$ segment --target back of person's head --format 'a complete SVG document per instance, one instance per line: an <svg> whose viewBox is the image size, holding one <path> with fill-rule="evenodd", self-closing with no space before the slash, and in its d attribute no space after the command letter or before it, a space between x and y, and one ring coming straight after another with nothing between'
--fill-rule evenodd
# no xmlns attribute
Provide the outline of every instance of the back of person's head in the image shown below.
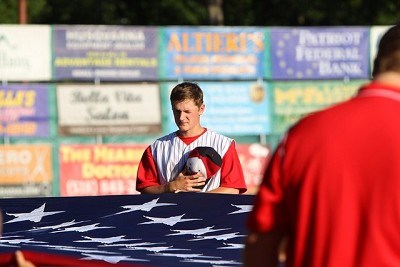
<svg viewBox="0 0 400 267"><path fill-rule="evenodd" d="M373 71L372 76L375 77L379 74L384 72L391 71L400 73L400 24L398 23L389 29L381 38L379 43L377 55L374 61Z"/></svg>
<svg viewBox="0 0 400 267"><path fill-rule="evenodd" d="M182 82L174 87L171 93L170 98L171 104L173 105L180 102L187 100L193 100L196 106L200 107L203 103L203 92L201 88L195 83L191 82Z"/></svg>

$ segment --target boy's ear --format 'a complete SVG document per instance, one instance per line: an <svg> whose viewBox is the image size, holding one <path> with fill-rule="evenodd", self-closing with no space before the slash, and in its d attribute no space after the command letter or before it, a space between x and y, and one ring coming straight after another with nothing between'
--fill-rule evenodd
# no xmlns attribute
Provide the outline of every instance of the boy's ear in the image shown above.
<svg viewBox="0 0 400 267"><path fill-rule="evenodd" d="M205 105L203 104L202 104L199 109L199 114L202 115L203 114L205 109Z"/></svg>

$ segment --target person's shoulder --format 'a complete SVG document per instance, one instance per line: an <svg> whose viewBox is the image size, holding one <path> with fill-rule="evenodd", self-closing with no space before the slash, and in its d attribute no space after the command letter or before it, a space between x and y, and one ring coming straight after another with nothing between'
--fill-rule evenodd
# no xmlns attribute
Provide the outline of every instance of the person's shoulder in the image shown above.
<svg viewBox="0 0 400 267"><path fill-rule="evenodd" d="M172 142L174 138L178 137L177 136L176 132L173 132L166 135L160 137L153 141L153 142L150 146L152 149L153 151L155 147L157 147L162 144L168 142Z"/></svg>
<svg viewBox="0 0 400 267"><path fill-rule="evenodd" d="M326 127L331 128L329 127L334 127L334 121L339 120L345 116L349 115L349 107L351 110L352 104L352 98L347 100L330 106L323 109L312 112L309 113L302 118L298 120L299 121L289 128L288 132L295 132L300 131L304 129L305 132L309 132L313 130L319 131Z"/></svg>
<svg viewBox="0 0 400 267"><path fill-rule="evenodd" d="M154 143L163 142L168 141L176 137L177 137L177 136L176 132L171 132L173 133L170 133L166 135L160 137L155 140Z"/></svg>
<svg viewBox="0 0 400 267"><path fill-rule="evenodd" d="M223 139L231 141L231 142L234 141L233 138L231 138L227 136L209 129L206 129L208 130L204 133L207 135L211 136L215 138Z"/></svg>

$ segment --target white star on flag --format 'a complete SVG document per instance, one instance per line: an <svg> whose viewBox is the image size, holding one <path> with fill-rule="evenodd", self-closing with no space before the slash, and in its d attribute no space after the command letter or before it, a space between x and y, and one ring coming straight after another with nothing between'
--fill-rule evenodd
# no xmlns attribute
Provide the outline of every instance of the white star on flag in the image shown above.
<svg viewBox="0 0 400 267"><path fill-rule="evenodd" d="M92 242L105 244L109 244L126 241L135 241L140 239L124 239L125 235L121 236L119 236L104 238L96 238L85 236L81 236L86 239L88 240L79 240L73 242Z"/></svg>
<svg viewBox="0 0 400 267"><path fill-rule="evenodd" d="M227 214L232 214L243 213L250 212L252 210L253 206L254 205L238 205L230 204L233 206L238 208L239 210L229 213Z"/></svg>
<svg viewBox="0 0 400 267"><path fill-rule="evenodd" d="M94 223L96 224L93 224L81 226L66 228L62 230L54 231L52 233L66 232L70 232L74 231L79 232L85 232L99 229L116 228L114 227L109 227L105 226L99 227L96 226L100 224L98 223Z"/></svg>
<svg viewBox="0 0 400 267"><path fill-rule="evenodd" d="M207 256L206 256L202 254L191 254L173 253L157 253L153 255L156 256L162 256L171 257L188 258L219 258L221 257Z"/></svg>
<svg viewBox="0 0 400 267"><path fill-rule="evenodd" d="M219 247L216 249L242 249L244 248L244 244L227 243L226 243L222 243L226 246L224 247Z"/></svg>
<svg viewBox="0 0 400 267"><path fill-rule="evenodd" d="M42 206L30 212L26 213L5 213L8 215L16 217L16 218L4 223L4 224L16 222L25 221L40 222L43 217L64 212L64 211L44 212L45 207L46 203L45 202Z"/></svg>
<svg viewBox="0 0 400 267"><path fill-rule="evenodd" d="M78 247L67 246L51 245L40 245L43 247L47 247L51 249L59 250L64 251L68 251L84 253L95 253L112 254L118 254L114 252L101 251L96 248Z"/></svg>
<svg viewBox="0 0 400 267"><path fill-rule="evenodd" d="M212 229L215 227L213 226L209 227L202 228L189 230L175 230L171 229L171 231L174 231L178 233L175 233L169 234L166 236L184 235L192 235L196 236L197 235L201 235L212 232L220 231L224 230L228 230L231 228Z"/></svg>
<svg viewBox="0 0 400 267"><path fill-rule="evenodd" d="M115 244L109 244L99 245L99 247L124 247L128 248L132 247L145 246L156 245L165 244L165 242L156 243L150 242L146 242L134 243L130 242L129 244L121 244L123 243Z"/></svg>
<svg viewBox="0 0 400 267"><path fill-rule="evenodd" d="M175 249L171 246L163 246L145 247L129 246L125 248L122 248L122 250L143 250L153 252L170 251L185 250L189 250L187 249Z"/></svg>
<svg viewBox="0 0 400 267"><path fill-rule="evenodd" d="M243 237L246 235L239 235L238 236L239 232L235 232L235 233L224 234L220 235L208 236L199 236L195 239L188 240L190 241L194 241L210 239L222 240L226 240L238 237Z"/></svg>
<svg viewBox="0 0 400 267"><path fill-rule="evenodd" d="M166 206L177 205L174 203L157 203L159 199L160 198L157 198L145 203L140 205L127 205L121 207L125 209L128 209L126 210L109 215L103 217L107 217L121 214L126 213L137 211L150 211L154 208L157 207Z"/></svg>
<svg viewBox="0 0 400 267"><path fill-rule="evenodd" d="M49 226L38 227L34 227L34 229L29 230L31 231L46 230L51 229L51 230L63 228L74 225L84 222L88 222L86 221L75 222L75 220L71 220L73 221L62 223L57 225Z"/></svg>
<svg viewBox="0 0 400 267"><path fill-rule="evenodd" d="M173 226L178 223L188 221L201 220L203 219L182 219L182 217L186 214L181 214L183 215L169 217L165 218L154 217L146 216L142 216L152 221L149 222L145 222L141 223L138 224L165 224L171 226Z"/></svg>
<svg viewBox="0 0 400 267"><path fill-rule="evenodd" d="M149 260L141 259L136 259L130 258L126 256L113 256L101 255L85 253L83 253L81 254L87 257L81 259L86 260L101 260L105 261L109 263L115 264L123 260L126 261L143 261L145 262Z"/></svg>

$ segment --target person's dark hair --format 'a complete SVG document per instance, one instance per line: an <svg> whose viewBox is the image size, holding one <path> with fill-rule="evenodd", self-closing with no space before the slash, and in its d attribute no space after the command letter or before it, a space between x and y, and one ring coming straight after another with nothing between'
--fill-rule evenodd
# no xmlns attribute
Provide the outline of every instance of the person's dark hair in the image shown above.
<svg viewBox="0 0 400 267"><path fill-rule="evenodd" d="M400 24L398 23L392 27L384 34L380 40L376 57L374 61L373 68L372 77L374 77L378 74L387 71L391 71L400 72Z"/></svg>
<svg viewBox="0 0 400 267"><path fill-rule="evenodd" d="M187 100L193 100L196 106L200 107L203 103L203 92L201 88L195 83L191 82L182 82L174 87L170 95L170 100L172 105Z"/></svg>

